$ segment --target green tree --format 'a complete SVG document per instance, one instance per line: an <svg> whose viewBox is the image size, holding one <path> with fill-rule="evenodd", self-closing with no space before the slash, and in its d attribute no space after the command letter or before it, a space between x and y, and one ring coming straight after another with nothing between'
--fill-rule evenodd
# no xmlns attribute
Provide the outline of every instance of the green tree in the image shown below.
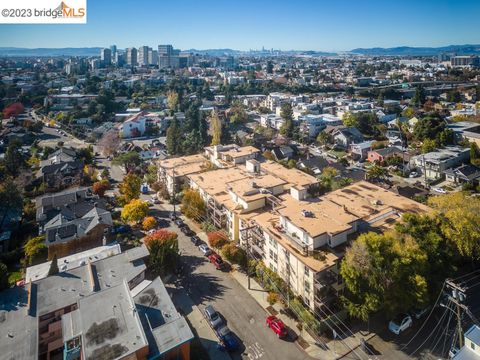
<svg viewBox="0 0 480 360"><path fill-rule="evenodd" d="M442 118L438 113L430 114L416 123L413 130L413 135L414 139L418 141L422 141L426 139L437 139L438 135L446 128L445 122Z"/></svg>
<svg viewBox="0 0 480 360"><path fill-rule="evenodd" d="M409 119L413 118L415 114L415 110L411 107L408 107L404 109L402 113L403 116L408 118Z"/></svg>
<svg viewBox="0 0 480 360"><path fill-rule="evenodd" d="M189 218L198 221L202 221L206 215L206 205L199 192L193 189L187 189L184 193L182 200L181 210L184 215Z"/></svg>
<svg viewBox="0 0 480 360"><path fill-rule="evenodd" d="M0 291L1 291L8 288L9 284L8 275L8 270L6 265L0 262Z"/></svg>
<svg viewBox="0 0 480 360"><path fill-rule="evenodd" d="M429 198L428 205L435 209L437 215L442 220L440 226L443 234L454 243L460 255L471 260L480 260L480 230L479 226L480 222L480 199L461 192L457 192L440 196L436 196Z"/></svg>
<svg viewBox="0 0 480 360"><path fill-rule="evenodd" d="M349 127L356 127L358 126L358 122L356 118L353 113L349 112L347 112L343 115L342 119L343 125Z"/></svg>
<svg viewBox="0 0 480 360"><path fill-rule="evenodd" d="M267 66L266 68L267 74L273 74L273 62L269 60L268 62L267 60Z"/></svg>
<svg viewBox="0 0 480 360"><path fill-rule="evenodd" d="M416 91L413 97L412 98L411 102L416 105L419 106L423 105L425 103L426 99L425 89L420 85L421 86L417 86Z"/></svg>
<svg viewBox="0 0 480 360"><path fill-rule="evenodd" d="M427 256L420 249L416 243L409 238L405 239L398 239L394 234L388 233L384 234L368 233L359 236L348 249L342 262L340 271L349 295L341 297L350 315L366 321L371 313L381 310L385 311L390 315L416 307L424 306L428 300L428 292L427 281L423 275L427 264Z"/></svg>
<svg viewBox="0 0 480 360"><path fill-rule="evenodd" d="M388 174L388 171L384 168L375 164L375 165L372 166L367 170L366 175L367 179L374 180L382 180L386 178Z"/></svg>
<svg viewBox="0 0 480 360"><path fill-rule="evenodd" d="M139 156L138 152L134 151L130 151L130 152L123 153L114 158L112 162L115 166L116 165L124 166L127 173L128 172L133 171L141 162L140 156Z"/></svg>
<svg viewBox="0 0 480 360"><path fill-rule="evenodd" d="M7 178L7 179L0 183L0 206L7 208L21 209L23 204L23 200L21 190L15 183L11 177Z"/></svg>
<svg viewBox="0 0 480 360"><path fill-rule="evenodd" d="M173 155L181 154L181 143L182 133L177 119L174 117L166 133L166 146L168 154Z"/></svg>
<svg viewBox="0 0 480 360"><path fill-rule="evenodd" d="M45 244L45 236L38 236L28 240L24 247L24 250L27 264L31 265L41 259L46 259L47 252L47 248Z"/></svg>
<svg viewBox="0 0 480 360"><path fill-rule="evenodd" d="M422 144L421 149L421 150L423 154L431 152L436 150L436 141L432 139L425 139Z"/></svg>
<svg viewBox="0 0 480 360"><path fill-rule="evenodd" d="M8 174L15 177L19 174L19 171L24 164L24 159L21 153L20 154L20 149L22 144L17 140L12 140L9 144L5 153L4 163Z"/></svg>
<svg viewBox="0 0 480 360"><path fill-rule="evenodd" d="M321 131L318 135L316 139L318 143L322 145L326 145L332 143L333 141L333 140L332 136L328 133L324 131Z"/></svg>
<svg viewBox="0 0 480 360"><path fill-rule="evenodd" d="M210 133L212 137L211 145L217 145L221 144L222 132L222 124L220 119L215 111L212 111L212 112L209 119L210 123Z"/></svg>
<svg viewBox="0 0 480 360"><path fill-rule="evenodd" d="M179 101L179 96L177 92L173 91L169 91L167 94L167 106L171 112L172 113L174 113L176 111Z"/></svg>
<svg viewBox="0 0 480 360"><path fill-rule="evenodd" d="M293 111L292 107L290 103L284 103L281 107L281 112L280 114L282 118L285 122L282 126L279 132L289 138L292 138L294 130L293 115Z"/></svg>
<svg viewBox="0 0 480 360"><path fill-rule="evenodd" d="M54 254L54 255L49 268L48 275L49 276L55 275L59 273L58 263L57 254Z"/></svg>
<svg viewBox="0 0 480 360"><path fill-rule="evenodd" d="M230 122L233 124L239 124L246 123L248 120L248 115L245 109L241 103L240 101L234 101L230 112Z"/></svg>

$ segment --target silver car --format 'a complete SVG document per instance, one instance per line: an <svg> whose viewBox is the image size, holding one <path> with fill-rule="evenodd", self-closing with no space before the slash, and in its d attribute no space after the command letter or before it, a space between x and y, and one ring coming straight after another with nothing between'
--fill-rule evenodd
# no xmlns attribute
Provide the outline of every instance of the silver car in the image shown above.
<svg viewBox="0 0 480 360"><path fill-rule="evenodd" d="M214 309L212 305L209 305L204 308L205 315L207 319L213 328L216 329L222 326L223 325L223 321L218 312Z"/></svg>

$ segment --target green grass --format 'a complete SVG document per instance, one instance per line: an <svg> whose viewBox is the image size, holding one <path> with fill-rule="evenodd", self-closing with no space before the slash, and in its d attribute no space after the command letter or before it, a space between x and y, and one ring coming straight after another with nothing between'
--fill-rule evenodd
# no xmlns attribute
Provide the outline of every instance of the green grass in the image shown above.
<svg viewBox="0 0 480 360"><path fill-rule="evenodd" d="M23 278L21 270L15 270L13 271L9 271L9 275L8 280L9 284L12 285L16 283L16 281L17 281Z"/></svg>
<svg viewBox="0 0 480 360"><path fill-rule="evenodd" d="M344 151L338 150L331 150L327 153L337 156L337 159L339 159L347 155L348 154Z"/></svg>

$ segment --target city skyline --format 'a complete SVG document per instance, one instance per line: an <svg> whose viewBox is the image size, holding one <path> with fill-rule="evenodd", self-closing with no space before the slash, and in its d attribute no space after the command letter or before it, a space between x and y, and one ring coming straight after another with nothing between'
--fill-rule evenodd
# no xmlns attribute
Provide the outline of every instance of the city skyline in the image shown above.
<svg viewBox="0 0 480 360"><path fill-rule="evenodd" d="M348 51L355 48L410 46L415 47L433 47L457 44L480 44L480 36L471 30L470 24L476 21L480 12L480 3L473 1L424 1L419 4L411 0L393 4L377 1L362 3L351 1L342 1L337 3L302 1L293 3L268 1L258 4L252 1L244 2L242 10L219 1L211 1L207 6L188 0L180 4L158 4L144 1L122 3L122 7L112 8L101 2L88 2L87 25L1 25L2 35L0 42L1 47L51 48L62 47L105 47L115 43L119 48L136 47L143 45L155 46L162 43L171 43L182 49L204 49L227 48L241 50L262 49L334 51ZM162 17L161 13L168 13L169 17ZM109 13L108 18L102 15Z"/></svg>

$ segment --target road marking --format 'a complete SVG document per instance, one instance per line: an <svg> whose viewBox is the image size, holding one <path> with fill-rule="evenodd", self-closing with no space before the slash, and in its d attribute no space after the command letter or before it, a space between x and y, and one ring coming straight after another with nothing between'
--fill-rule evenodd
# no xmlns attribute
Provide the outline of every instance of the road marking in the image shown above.
<svg viewBox="0 0 480 360"><path fill-rule="evenodd" d="M265 354L265 352L262 347L257 343L259 342L255 342L254 344L248 346L247 349L247 355L250 360L254 360L259 359Z"/></svg>

